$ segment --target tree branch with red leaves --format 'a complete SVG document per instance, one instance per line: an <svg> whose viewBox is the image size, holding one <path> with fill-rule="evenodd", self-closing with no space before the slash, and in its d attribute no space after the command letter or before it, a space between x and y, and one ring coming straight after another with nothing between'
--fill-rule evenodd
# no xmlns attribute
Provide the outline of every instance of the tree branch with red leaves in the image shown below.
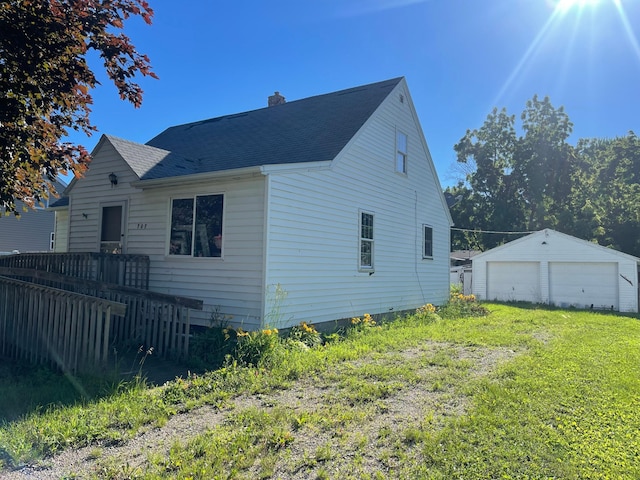
<svg viewBox="0 0 640 480"><path fill-rule="evenodd" d="M90 160L89 152L82 146L62 141L71 129L89 134L97 129L90 121L92 99L90 92L99 83L85 60L90 49L98 52L108 76L113 81L122 99L130 102L136 107L141 106L143 90L134 80L137 75L157 77L152 71L148 57L137 52L130 39L122 31L125 20L133 16L140 16L147 24L151 24L153 11L145 0L11 0L0 3L0 118L0 211L17 214L16 199L33 205L56 191L52 183L59 174L71 171L78 177L86 170Z"/></svg>

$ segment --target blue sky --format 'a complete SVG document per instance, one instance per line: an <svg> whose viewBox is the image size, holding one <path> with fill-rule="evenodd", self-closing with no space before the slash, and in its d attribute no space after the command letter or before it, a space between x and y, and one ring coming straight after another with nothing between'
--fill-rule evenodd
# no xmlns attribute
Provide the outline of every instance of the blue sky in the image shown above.
<svg viewBox="0 0 640 480"><path fill-rule="evenodd" d="M456 182L454 145L468 129L480 127L493 107L504 107L518 118L529 98L549 96L554 107L563 106L574 124L573 145L578 138L622 136L630 130L640 133L640 0L582 0L571 6L564 0L304 0L237 0L232 2L148 0L156 14L150 27L137 18L125 22L125 31L141 53L147 53L160 80L140 79L145 93L141 109L119 100L116 90L103 75L98 75L103 85L95 91L91 118L99 131L90 138L75 133L70 139L93 149L101 132L144 143L168 126L265 107L268 96L279 90L289 101L405 75L442 187Z"/></svg>

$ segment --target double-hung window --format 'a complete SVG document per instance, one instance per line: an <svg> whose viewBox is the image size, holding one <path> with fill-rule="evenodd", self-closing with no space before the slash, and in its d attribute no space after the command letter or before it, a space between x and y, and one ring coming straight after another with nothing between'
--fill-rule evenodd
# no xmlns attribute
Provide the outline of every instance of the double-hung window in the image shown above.
<svg viewBox="0 0 640 480"><path fill-rule="evenodd" d="M397 130L396 135L396 159L395 166L396 172L407 174L407 148L408 140L407 135Z"/></svg>
<svg viewBox="0 0 640 480"><path fill-rule="evenodd" d="M364 212L360 212L359 233L359 251L360 255L359 264L359 270L366 271L372 272L374 269L374 216L372 213Z"/></svg>
<svg viewBox="0 0 640 480"><path fill-rule="evenodd" d="M428 225L423 225L423 251L422 258L433 258L433 228Z"/></svg>
<svg viewBox="0 0 640 480"><path fill-rule="evenodd" d="M224 195L219 193L212 195L203 195L187 198L173 198L171 205L171 226L169 254L196 257L221 257L222 249L222 238Z"/></svg>

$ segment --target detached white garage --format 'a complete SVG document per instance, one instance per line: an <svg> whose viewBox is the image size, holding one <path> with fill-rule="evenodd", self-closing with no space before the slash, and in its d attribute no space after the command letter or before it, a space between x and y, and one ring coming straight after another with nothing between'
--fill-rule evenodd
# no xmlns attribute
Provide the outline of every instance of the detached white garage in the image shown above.
<svg viewBox="0 0 640 480"><path fill-rule="evenodd" d="M562 307L588 308L614 310L625 312L638 312L640 259L636 257L564 234L550 229L545 229L475 256L472 260L473 270L473 293L480 300L521 301L550 304Z"/></svg>

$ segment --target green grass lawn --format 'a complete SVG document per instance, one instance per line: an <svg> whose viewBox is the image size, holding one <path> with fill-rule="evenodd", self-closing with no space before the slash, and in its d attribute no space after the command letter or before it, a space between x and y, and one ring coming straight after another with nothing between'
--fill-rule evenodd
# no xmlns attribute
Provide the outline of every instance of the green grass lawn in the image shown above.
<svg viewBox="0 0 640 480"><path fill-rule="evenodd" d="M385 325L359 328L320 347L304 348L299 343L279 344L254 368L231 363L221 370L183 379L152 389L141 382L122 385L118 391L71 405L54 405L17 419L6 419L0 426L0 465L10 468L40 460L65 449L92 446L96 458L105 445L123 443L147 426L163 427L170 418L203 405L215 405L228 413L224 421L190 438L176 440L167 455L149 452L143 464L132 466L104 458L96 478L366 478L485 479L489 478L640 479L640 320L625 315L485 304L491 312L487 317L437 319L433 316L410 316ZM261 399L263 407L236 404L240 394ZM489 358L503 358L485 372L482 363ZM430 400L420 411L412 408L426 398ZM286 394L297 399L294 404L284 402ZM37 398L37 387L32 384L33 395Z"/></svg>
<svg viewBox="0 0 640 480"><path fill-rule="evenodd" d="M640 478L640 369L640 322L636 319L606 314L553 310L524 310L494 305L492 315L484 319L460 322L453 329L442 333L442 338L457 341L496 343L516 346L523 333L541 341L531 343L526 353L503 366L495 380L487 380L476 386L473 412L453 422L439 433L440 448L434 450L423 470L425 477L433 470L467 478Z"/></svg>

